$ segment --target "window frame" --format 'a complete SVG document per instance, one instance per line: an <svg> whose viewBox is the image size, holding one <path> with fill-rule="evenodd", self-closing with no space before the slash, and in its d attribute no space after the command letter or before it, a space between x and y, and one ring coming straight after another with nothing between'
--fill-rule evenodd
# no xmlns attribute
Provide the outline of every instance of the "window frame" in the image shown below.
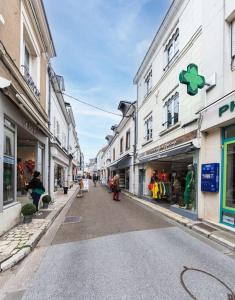
<svg viewBox="0 0 235 300"><path fill-rule="evenodd" d="M144 120L144 141L147 142L151 141L153 138L153 117L152 112L151 114L147 116Z"/></svg>
<svg viewBox="0 0 235 300"><path fill-rule="evenodd" d="M175 92L164 104L163 109L164 107L164 113L165 119L163 124L161 125L166 129L176 125L179 121L179 92ZM169 121L169 107L170 109L170 114L171 116ZM177 117L176 115L177 113Z"/></svg>
<svg viewBox="0 0 235 300"><path fill-rule="evenodd" d="M124 153L123 152L123 141L124 141L123 137L121 137L120 142L120 154Z"/></svg>
<svg viewBox="0 0 235 300"><path fill-rule="evenodd" d="M152 68L149 69L151 70L149 70L144 78L145 95L145 97L147 97L151 91L152 89Z"/></svg>
<svg viewBox="0 0 235 300"><path fill-rule="evenodd" d="M167 66L172 62L174 58L177 54L179 51L179 28L177 28L171 36L171 37L165 47L165 50L164 50L166 58L166 66ZM171 56L169 55L170 51L168 50L172 49L172 53Z"/></svg>
<svg viewBox="0 0 235 300"><path fill-rule="evenodd" d="M127 130L126 135L126 151L130 149L130 130L131 129Z"/></svg>

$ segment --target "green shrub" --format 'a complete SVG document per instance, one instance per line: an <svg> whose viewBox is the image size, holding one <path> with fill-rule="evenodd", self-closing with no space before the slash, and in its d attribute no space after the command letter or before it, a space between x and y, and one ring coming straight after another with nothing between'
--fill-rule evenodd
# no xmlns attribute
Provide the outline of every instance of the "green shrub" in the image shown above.
<svg viewBox="0 0 235 300"><path fill-rule="evenodd" d="M22 207L21 212L24 216L28 216L33 215L36 211L36 206L34 204L30 203L29 203L27 204L26 204Z"/></svg>
<svg viewBox="0 0 235 300"><path fill-rule="evenodd" d="M44 197L43 195L42 202L44 203L48 203L48 205L51 201L51 196L49 195L45 195Z"/></svg>

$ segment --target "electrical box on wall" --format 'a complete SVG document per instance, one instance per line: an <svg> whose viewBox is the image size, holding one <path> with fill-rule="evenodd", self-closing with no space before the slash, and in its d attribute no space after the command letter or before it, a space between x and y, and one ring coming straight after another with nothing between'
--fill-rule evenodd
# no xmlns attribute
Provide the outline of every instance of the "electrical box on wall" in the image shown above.
<svg viewBox="0 0 235 300"><path fill-rule="evenodd" d="M219 163L212 163L210 164L202 164L201 171L201 191L206 192L219 192Z"/></svg>

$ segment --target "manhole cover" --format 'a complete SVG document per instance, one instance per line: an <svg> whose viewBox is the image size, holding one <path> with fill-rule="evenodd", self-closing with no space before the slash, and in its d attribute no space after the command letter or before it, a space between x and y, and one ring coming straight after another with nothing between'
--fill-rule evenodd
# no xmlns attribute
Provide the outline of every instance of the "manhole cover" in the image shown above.
<svg viewBox="0 0 235 300"><path fill-rule="evenodd" d="M208 231L209 232L213 232L217 230L217 229L202 223L200 223L195 226L197 226Z"/></svg>
<svg viewBox="0 0 235 300"><path fill-rule="evenodd" d="M81 217L79 216L66 216L64 222L65 223L77 223L81 222Z"/></svg>

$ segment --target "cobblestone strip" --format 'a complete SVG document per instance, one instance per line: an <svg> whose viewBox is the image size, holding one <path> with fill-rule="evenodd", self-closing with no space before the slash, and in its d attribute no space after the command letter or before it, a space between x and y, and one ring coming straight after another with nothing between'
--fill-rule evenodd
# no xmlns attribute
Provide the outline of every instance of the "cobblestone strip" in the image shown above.
<svg viewBox="0 0 235 300"><path fill-rule="evenodd" d="M74 189L71 193L71 197L62 197L49 206L51 213L44 219L33 219L31 223L27 224L20 224L9 231L0 237L0 271L6 270L12 267L29 254L29 253L36 245L42 236L50 226L61 211L69 200L77 193L77 189Z"/></svg>

